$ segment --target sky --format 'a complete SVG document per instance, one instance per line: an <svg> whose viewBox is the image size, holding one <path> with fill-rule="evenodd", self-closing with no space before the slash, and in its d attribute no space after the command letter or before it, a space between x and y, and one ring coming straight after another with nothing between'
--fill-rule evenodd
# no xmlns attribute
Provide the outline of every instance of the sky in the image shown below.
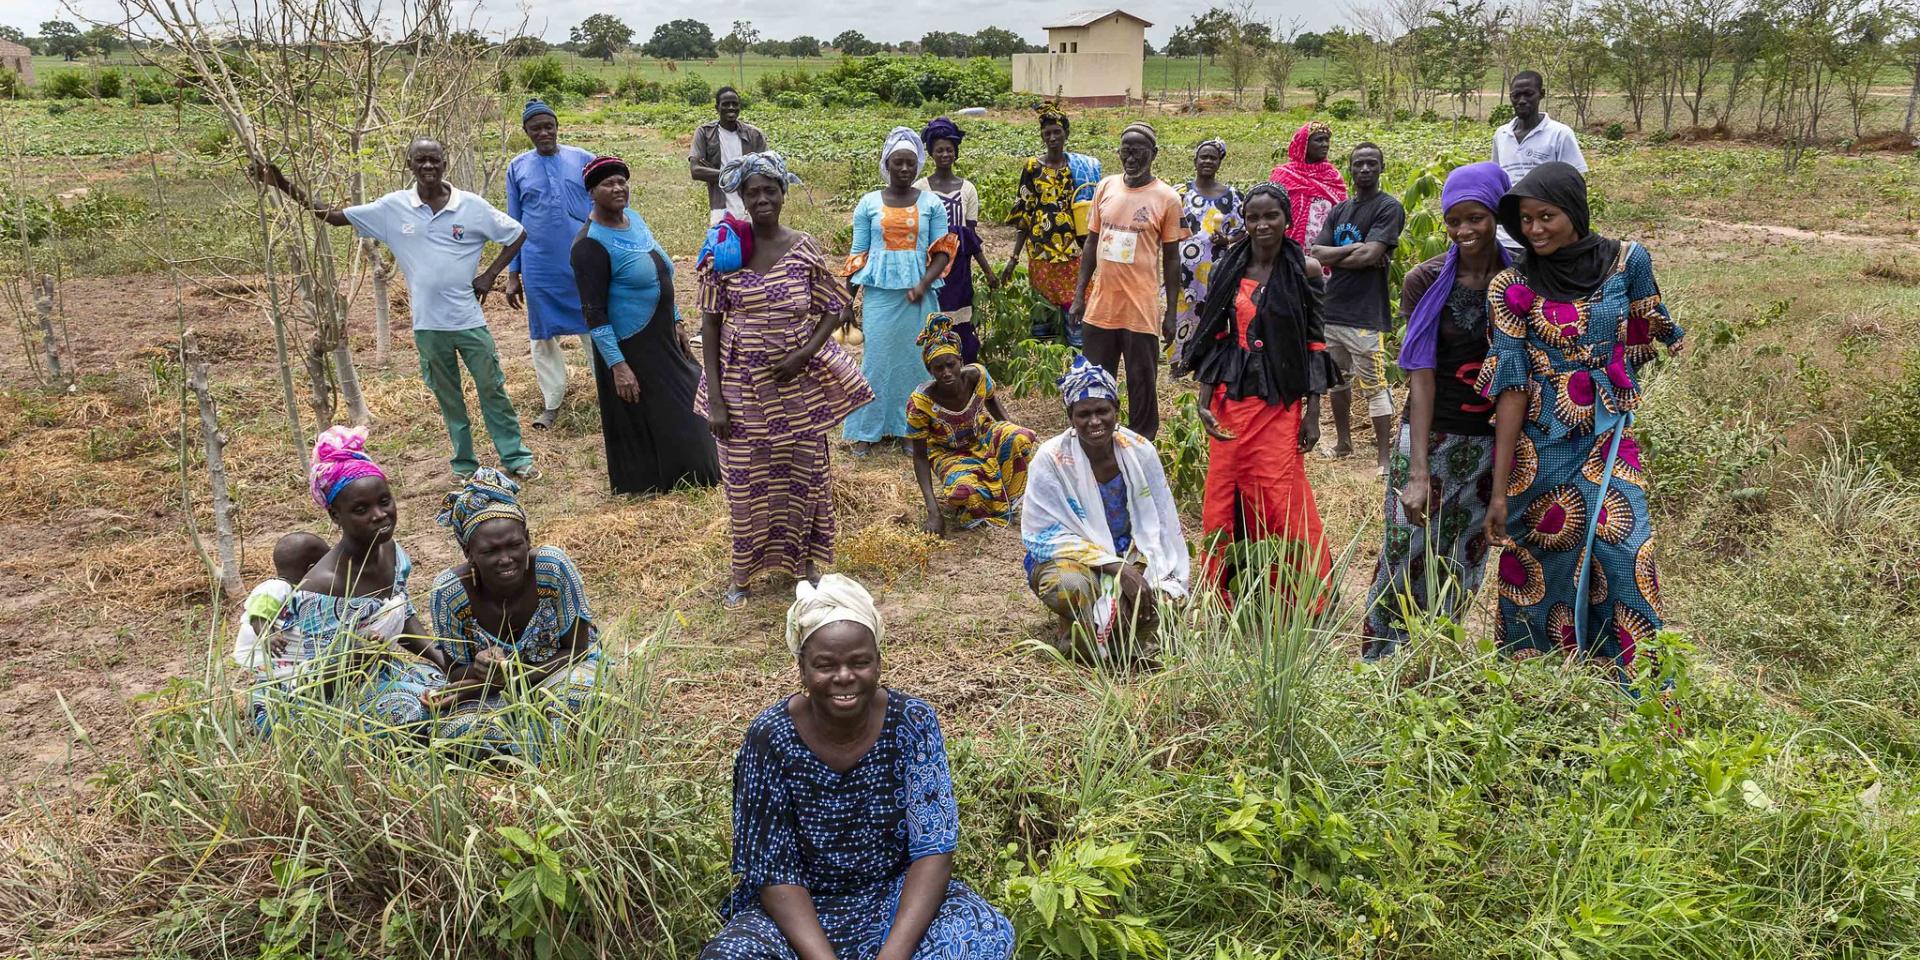
<svg viewBox="0 0 1920 960"><path fill-rule="evenodd" d="M569 28L594 12L612 12L634 28L637 42L644 42L657 24L683 17L705 20L717 36L726 34L733 19L751 19L763 38L784 39L807 33L827 41L842 30L856 29L875 41L916 40L928 31L943 30L972 33L986 26L1006 26L1037 44L1044 40L1043 26L1050 18L1098 4L1025 0L846 0L816 5L783 0L735 0L725 6L725 20L714 19L714 3L676 0L610 5L603 0L547 0L527 6L529 31L556 42L565 41ZM100 20L117 19L120 5L112 0L6 0L0 21L34 35L40 22L50 19L78 20L69 10ZM1157 45L1163 44L1174 29L1219 0L1130 0L1121 8L1154 23L1147 37ZM1255 5L1254 16L1271 20L1301 19L1306 29L1321 30L1343 21L1348 4L1309 0L1263 0ZM515 27L522 19L522 6L509 0L455 0L463 11L475 10L483 32L498 33Z"/></svg>

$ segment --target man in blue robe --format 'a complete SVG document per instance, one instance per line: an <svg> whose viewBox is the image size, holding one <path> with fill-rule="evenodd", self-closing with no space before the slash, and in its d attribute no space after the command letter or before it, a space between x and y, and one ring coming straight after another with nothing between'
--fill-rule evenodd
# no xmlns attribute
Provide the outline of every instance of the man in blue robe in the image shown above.
<svg viewBox="0 0 1920 960"><path fill-rule="evenodd" d="M585 351L587 330L570 262L571 245L590 214L591 202L583 182L583 170L594 154L559 142L557 116L545 102L529 99L523 111L523 129L534 146L511 160L506 177L507 213L526 227L526 243L510 266L505 289L509 305L518 308L524 303L528 315L531 356L544 407L531 421L535 428L551 428L567 395L567 365L558 337L578 334Z"/></svg>

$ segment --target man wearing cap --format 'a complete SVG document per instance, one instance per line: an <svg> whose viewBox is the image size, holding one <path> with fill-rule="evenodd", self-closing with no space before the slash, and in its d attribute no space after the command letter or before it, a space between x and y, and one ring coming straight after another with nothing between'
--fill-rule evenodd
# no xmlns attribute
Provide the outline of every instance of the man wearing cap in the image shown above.
<svg viewBox="0 0 1920 960"><path fill-rule="evenodd" d="M557 116L545 102L532 98L523 109L523 129L534 147L511 160L506 175L506 212L526 228L527 241L508 269L505 290L508 306L527 309L532 364L544 404L530 425L541 430L552 426L567 395L568 373L560 336L578 335L585 350L586 327L568 255L574 238L583 227L592 204L582 183L582 171L593 155L584 149L559 143Z"/></svg>
<svg viewBox="0 0 1920 960"><path fill-rule="evenodd" d="M723 214L730 211L743 220L747 219L745 208L737 193L730 193L719 187L719 172L726 162L743 156L767 151L767 141L763 131L739 118L742 106L740 94L732 86L722 86L715 94L716 120L705 122L695 130L688 159L692 179L707 184L710 212L710 225L717 224Z"/></svg>
<svg viewBox="0 0 1920 960"><path fill-rule="evenodd" d="M1180 242L1190 234L1182 222L1182 202L1174 189L1153 175L1152 164L1157 152L1157 134L1149 123L1136 122L1124 128L1118 150L1123 172L1103 178L1095 190L1088 222L1089 234L1071 314L1075 321L1083 321L1083 348L1086 358L1127 381L1128 428L1152 440L1159 425L1157 378L1161 338L1172 341L1181 279Z"/></svg>

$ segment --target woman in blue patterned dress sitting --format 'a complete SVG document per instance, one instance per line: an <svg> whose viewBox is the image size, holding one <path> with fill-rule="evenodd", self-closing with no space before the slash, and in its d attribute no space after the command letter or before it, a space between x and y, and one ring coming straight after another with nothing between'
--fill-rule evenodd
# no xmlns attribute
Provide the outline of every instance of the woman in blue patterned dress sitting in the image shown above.
<svg viewBox="0 0 1920 960"><path fill-rule="evenodd" d="M787 619L787 645L796 658L802 691L765 709L750 725L735 762L733 871L740 883L721 907L725 926L700 955L705 960L1006 960L1012 956L1013 932L1007 920L950 873L958 838L958 812L939 723L929 704L881 685L882 622L867 590L846 577L829 573L816 587L802 580Z"/></svg>
<svg viewBox="0 0 1920 960"><path fill-rule="evenodd" d="M532 548L525 513L516 498L518 483L496 469L481 468L456 492L448 494L438 521L452 530L467 559L438 576L429 599L433 630L449 663L450 682L429 701L443 711L436 737L482 754L517 755L537 763L540 745L564 730L564 721L586 709L594 690L600 658L596 627L578 569L558 546Z"/></svg>
<svg viewBox="0 0 1920 960"><path fill-rule="evenodd" d="M1678 355L1683 334L1663 303L1648 251L1635 243L1609 239L1591 231L1585 179L1568 163L1552 162L1538 166L1503 196L1497 212L1502 226L1528 246L1511 268L1494 277L1487 294L1493 339L1475 386L1495 403L1495 449L1485 529L1489 540L1503 547L1498 567L1500 598L1494 641L1516 657L1554 651L1583 654L1615 667L1622 681L1628 678L1639 648L1662 628L1658 579L1646 492L1647 472L1630 427L1642 399L1641 369L1656 358L1661 342Z"/></svg>
<svg viewBox="0 0 1920 960"><path fill-rule="evenodd" d="M268 638L277 659L288 661L287 675L255 688L250 697L253 724L264 735L295 713L326 709L343 710L359 728L376 735L400 734L405 740L424 736L429 715L425 701L430 691L445 683L446 660L420 627L406 587L413 564L393 538L398 518L397 505L383 470L365 453L366 429L334 426L321 433L314 448L309 475L311 496L340 531L339 539L309 571L283 605Z"/></svg>

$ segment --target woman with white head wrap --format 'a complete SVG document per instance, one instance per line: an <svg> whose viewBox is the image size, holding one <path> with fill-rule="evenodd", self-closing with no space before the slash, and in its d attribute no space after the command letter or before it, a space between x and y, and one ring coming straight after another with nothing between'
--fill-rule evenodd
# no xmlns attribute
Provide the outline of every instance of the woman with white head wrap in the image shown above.
<svg viewBox="0 0 1920 960"><path fill-rule="evenodd" d="M721 908L725 926L700 954L701 960L783 960L797 956L874 957L878 955L1010 960L1014 935L1008 921L950 873L958 839L958 810L938 719L926 702L880 685L884 624L870 594L851 578L828 573L815 585L801 580L787 618L786 642L796 658L802 690L765 709L749 726L734 767L732 870L739 882Z"/></svg>
<svg viewBox="0 0 1920 960"><path fill-rule="evenodd" d="M1053 642L1062 653L1102 662L1153 659L1159 598L1185 596L1189 577L1188 549L1162 464L1151 441L1118 424L1118 384L1107 370L1076 354L1071 370L1059 381L1071 428L1043 443L1031 461L1021 521L1029 586L1058 619Z"/></svg>
<svg viewBox="0 0 1920 960"><path fill-rule="evenodd" d="M917 133L907 127L896 127L886 138L879 157L886 187L864 195L853 213L853 237L847 264L850 291L865 289L862 324L865 338L861 369L877 400L855 412L845 421L844 436L853 443L855 456L865 456L873 445L889 437L904 439L910 435L906 412L912 393L925 377L916 339L938 305L935 296L959 247L958 237L950 232L946 208L937 195L914 186L924 164L924 148Z"/></svg>

